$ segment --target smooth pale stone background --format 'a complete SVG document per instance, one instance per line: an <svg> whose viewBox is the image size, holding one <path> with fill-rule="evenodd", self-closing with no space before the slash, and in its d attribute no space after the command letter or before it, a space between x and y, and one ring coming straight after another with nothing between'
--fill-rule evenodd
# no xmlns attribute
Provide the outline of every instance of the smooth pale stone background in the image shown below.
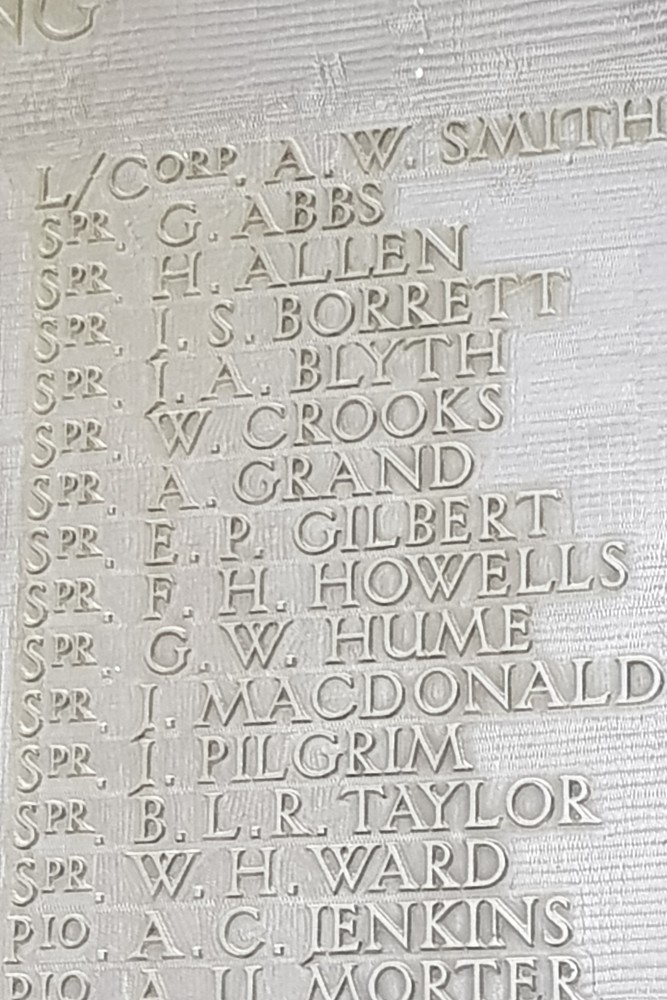
<svg viewBox="0 0 667 1000"><path fill-rule="evenodd" d="M30 333L28 236L20 220L25 165L46 162L52 148L70 153L178 136L180 141L311 134L319 131L579 101L667 90L667 5L657 0L221 0L103 0L92 35L66 46L46 42L31 31L23 49L0 34L0 395L3 416L0 422L2 696L6 704L16 595L22 412L21 346ZM538 614L539 649L545 658L639 650L665 655L667 555L667 329L666 260L667 149L631 147L620 151L488 165L426 180L400 181L399 222L471 216L475 259L499 267L513 261L568 266L574 277L569 316L548 330L528 329L513 338L514 407L482 472L488 487L530 483L564 486L571 497L572 538L626 537L632 547L633 581L619 598L553 602ZM599 1000L666 1000L667 962L664 916L667 906L667 711L486 722L476 734L480 771L501 776L535 770L576 771L592 776L605 824L601 833L523 837L513 845L513 886L516 891L560 890L574 897L578 914L578 951L589 956L595 979L587 986ZM63 0L61 14L67 19L74 5Z"/></svg>

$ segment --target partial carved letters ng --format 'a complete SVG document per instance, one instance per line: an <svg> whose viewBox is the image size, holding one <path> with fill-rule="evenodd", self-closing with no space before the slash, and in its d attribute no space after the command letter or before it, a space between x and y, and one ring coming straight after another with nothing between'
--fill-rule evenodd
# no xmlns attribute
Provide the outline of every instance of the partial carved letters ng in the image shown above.
<svg viewBox="0 0 667 1000"><path fill-rule="evenodd" d="M85 3L80 0L0 0L0 39L5 38L11 39L18 47L23 45L30 25L42 37L52 42L65 43L74 41L87 35L93 30L100 3Z"/></svg>

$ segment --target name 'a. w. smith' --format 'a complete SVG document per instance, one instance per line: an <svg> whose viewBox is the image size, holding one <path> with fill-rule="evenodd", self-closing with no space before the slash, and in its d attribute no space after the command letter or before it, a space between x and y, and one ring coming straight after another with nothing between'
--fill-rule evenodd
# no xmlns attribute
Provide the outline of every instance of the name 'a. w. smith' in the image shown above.
<svg viewBox="0 0 667 1000"><path fill-rule="evenodd" d="M665 95L653 94L605 101L597 100L487 115L448 118L440 129L440 155L444 164L455 165L470 161L554 154L592 148L611 149L645 143L667 141L667 111Z"/></svg>

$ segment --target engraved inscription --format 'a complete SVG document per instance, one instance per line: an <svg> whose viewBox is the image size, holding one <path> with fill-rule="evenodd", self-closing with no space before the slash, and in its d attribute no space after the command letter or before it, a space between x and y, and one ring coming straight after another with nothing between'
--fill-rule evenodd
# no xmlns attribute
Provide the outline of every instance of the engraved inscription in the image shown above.
<svg viewBox="0 0 667 1000"><path fill-rule="evenodd" d="M579 622L596 607L615 607L633 580L637 556L629 539L617 531L581 533L568 463L555 478L536 462L526 480L498 476L509 427L522 419L516 389L528 332L546 336L563 329L578 291L578 271L534 243L510 260L482 240L476 208L407 221L399 209L404 170L427 173L429 155L444 169L579 149L594 152L666 139L664 98L650 96L442 122L425 147L404 125L352 129L315 141L299 137L188 147L97 150L34 165L32 327L28 348L18 644L9 696L11 738L3 886L2 995L14 1000L172 1000L283 1000L590 1000L593 961L581 932L586 916L570 885L536 871L530 884L515 878L518 852L541 845L604 844L607 802L576 750L528 769L503 758L504 733L544 734L556 719L574 728L606 717L645 718L664 700L665 667L652 648L599 648ZM43 0L30 9L37 30L55 42L90 32L97 8L76 4L57 10ZM543 641L543 618L556 607L572 633L571 656L552 656ZM0 10L1 26L20 42L27 6Z"/></svg>

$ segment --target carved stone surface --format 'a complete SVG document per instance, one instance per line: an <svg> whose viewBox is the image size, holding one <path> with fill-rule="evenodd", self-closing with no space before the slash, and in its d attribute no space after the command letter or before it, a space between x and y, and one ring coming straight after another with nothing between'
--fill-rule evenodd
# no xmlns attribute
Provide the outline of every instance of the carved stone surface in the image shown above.
<svg viewBox="0 0 667 1000"><path fill-rule="evenodd" d="M2 468L2 877L0 881L2 996L15 1000L630 1000L667 998L667 962L661 916L667 904L665 703L666 441L664 243L667 141L666 16L659 3L423 0L240 2L0 0L0 108Z"/></svg>

